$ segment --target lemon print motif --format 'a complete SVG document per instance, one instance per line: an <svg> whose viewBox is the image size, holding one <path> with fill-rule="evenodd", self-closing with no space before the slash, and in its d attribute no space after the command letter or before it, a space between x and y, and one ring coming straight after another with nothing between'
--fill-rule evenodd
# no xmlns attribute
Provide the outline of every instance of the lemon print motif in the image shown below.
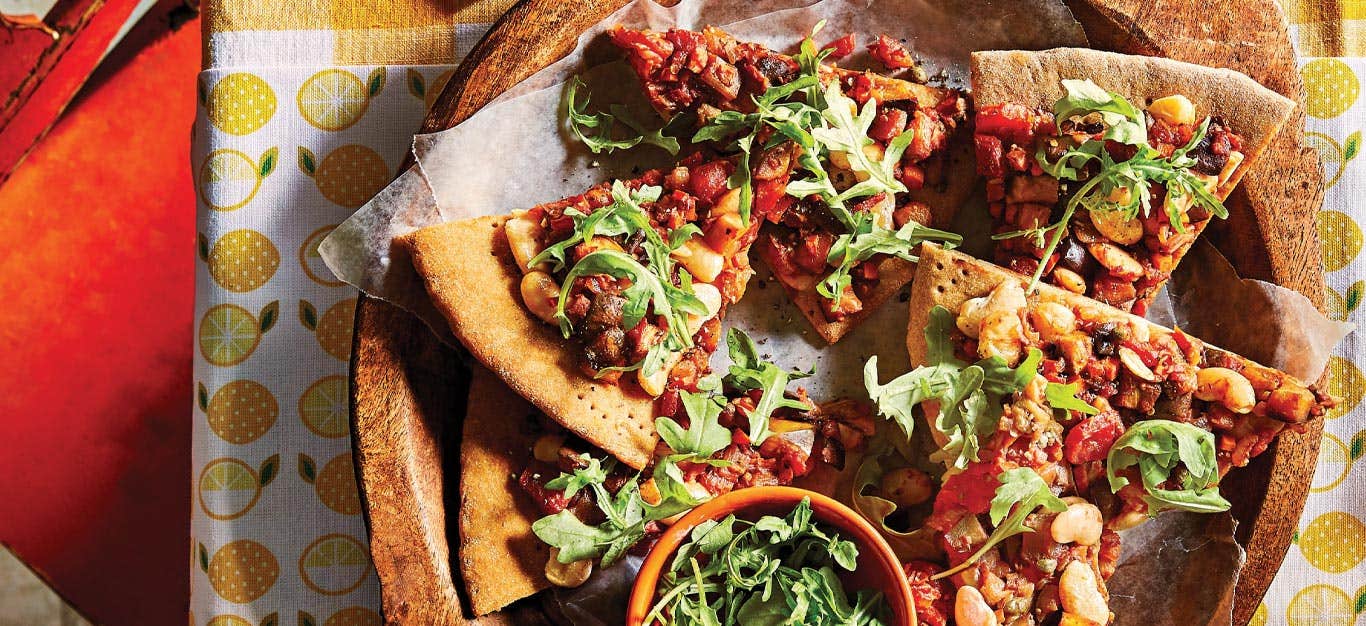
<svg viewBox="0 0 1366 626"><path fill-rule="evenodd" d="M1366 297L1366 279L1354 281L1348 288L1345 294L1339 292L1331 286L1325 286L1325 308L1330 318L1341 321L1346 321L1351 314L1361 305L1363 297Z"/></svg>
<svg viewBox="0 0 1366 626"><path fill-rule="evenodd" d="M389 179L389 172L382 158L371 148L358 144L348 144L333 150L319 162L310 150L299 147L299 167L306 174L313 178L321 194L330 201L343 207L354 209L359 207L369 200L385 186Z"/></svg>
<svg viewBox="0 0 1366 626"><path fill-rule="evenodd" d="M233 292L247 292L259 288L272 278L280 264L280 253L268 237L249 228L228 232L210 247L205 236L200 234L198 240L199 257L208 264L211 277L223 288Z"/></svg>
<svg viewBox="0 0 1366 626"><path fill-rule="evenodd" d="M1320 241L1322 245L1324 266L1327 271L1335 271L1346 267L1360 252L1363 246L1363 234L1361 229L1348 214L1337 211L1323 210L1316 216Z"/></svg>
<svg viewBox="0 0 1366 626"><path fill-rule="evenodd" d="M309 613L300 610L298 616L298 626L382 626L382 618L374 611L365 607L353 606L338 611L321 624Z"/></svg>
<svg viewBox="0 0 1366 626"><path fill-rule="evenodd" d="M332 375L321 379L312 384L301 396L298 405L300 417L306 427L316 435L327 438L336 438L346 436L349 431L349 407L348 384L346 376Z"/></svg>
<svg viewBox="0 0 1366 626"><path fill-rule="evenodd" d="M1366 556L1366 525L1351 514L1339 511L1333 511L1320 516L1312 521L1299 536L1298 543L1305 558L1313 566L1323 571L1336 574L1345 572L1357 566Z"/></svg>
<svg viewBox="0 0 1366 626"><path fill-rule="evenodd" d="M209 92L204 102L209 120L221 131L234 135L247 135L261 128L273 117L277 107L276 97L270 86L258 76L248 73L233 73L222 78Z"/></svg>
<svg viewBox="0 0 1366 626"><path fill-rule="evenodd" d="M336 225L329 225L318 229L309 235L299 249L299 261L306 276L311 280L320 285L332 287L343 286L345 282L337 279L330 269L325 264L319 251L319 245L336 227Z"/></svg>
<svg viewBox="0 0 1366 626"><path fill-rule="evenodd" d="M199 500L201 508L210 518L218 520L231 520L242 516L251 510L259 499L263 488L272 482L278 472L279 456L273 455L261 464L259 471L253 469L243 461L235 458L222 458L212 461L202 469L198 482Z"/></svg>
<svg viewBox="0 0 1366 626"><path fill-rule="evenodd" d="M1351 598L1342 590L1332 586L1319 584L1304 588L1293 597L1287 610L1287 622L1289 626L1353 626L1356 622L1357 614Z"/></svg>
<svg viewBox="0 0 1366 626"><path fill-rule="evenodd" d="M352 334L355 314L356 298L351 298L336 303L319 317L314 306L305 300L300 300L300 320L305 327L315 332L316 339L325 352L342 361L348 361L350 354Z"/></svg>
<svg viewBox="0 0 1366 626"><path fill-rule="evenodd" d="M1308 114L1315 117L1325 119L1336 117L1347 111L1357 100L1360 90L1359 80L1348 65L1339 59L1327 58L1314 60L1300 69L1306 92L1305 110Z"/></svg>
<svg viewBox="0 0 1366 626"><path fill-rule="evenodd" d="M352 454L348 452L331 459L319 472L313 459L305 454L299 454L299 473L306 482L314 485L320 501L329 508L344 515L355 515L360 513L360 502L356 484Z"/></svg>
<svg viewBox="0 0 1366 626"><path fill-rule="evenodd" d="M1362 452L1359 448L1355 450L1351 449L1340 439L1330 433L1324 433L1321 444L1316 468L1311 486L1311 492L1320 493L1332 490L1344 482L1351 470L1354 463L1360 456Z"/></svg>
<svg viewBox="0 0 1366 626"><path fill-rule="evenodd" d="M1304 134L1306 143L1318 153L1325 173L1328 177L1324 188L1331 188L1338 183L1349 162L1355 159L1361 151L1362 134L1359 130L1350 134L1343 144L1339 145L1337 141L1326 134L1311 131Z"/></svg>
<svg viewBox="0 0 1366 626"><path fill-rule="evenodd" d="M318 538L304 550L299 561L299 575L308 588L323 595L343 595L359 587L369 571L370 563L365 547L354 537L341 534L329 534Z"/></svg>
<svg viewBox="0 0 1366 626"><path fill-rule="evenodd" d="M444 71L437 75L432 81L430 86L426 84L426 80L422 73L415 69L409 69L407 73L407 79L409 91L416 98L423 101L426 110L430 111L438 98L445 88L453 74L453 69Z"/></svg>
<svg viewBox="0 0 1366 626"><path fill-rule="evenodd" d="M305 81L298 92L296 102L301 115L308 123L321 130L328 131L338 131L350 127L362 118L368 107L370 100L382 91L385 82L386 68L380 67L375 69L364 83L351 72L338 69L330 69L319 72Z"/></svg>
<svg viewBox="0 0 1366 626"><path fill-rule="evenodd" d="M1268 612L1265 603L1260 603L1258 607L1249 621L1248 626L1265 626Z"/></svg>
<svg viewBox="0 0 1366 626"><path fill-rule="evenodd" d="M1325 416L1330 419L1339 418L1349 413L1358 406L1363 397L1363 389L1366 385L1366 378L1353 362L1335 355L1329 358L1327 386L1327 392L1337 400L1337 405L1332 409L1326 412Z"/></svg>
<svg viewBox="0 0 1366 626"><path fill-rule="evenodd" d="M241 362L251 355L261 340L261 336L272 328L278 316L278 300L265 306L258 316L253 316L250 311L233 304L219 304L209 309L202 318L198 337L201 354L209 363L219 366L231 366Z"/></svg>
<svg viewBox="0 0 1366 626"><path fill-rule="evenodd" d="M240 604L256 600L272 588L279 576L279 565L274 555L264 546L252 540L242 539L224 545L210 558L202 543L199 549L200 567L208 576L210 585L219 596L226 600Z"/></svg>
<svg viewBox="0 0 1366 626"><path fill-rule="evenodd" d="M201 200L213 210L226 212L238 209L249 203L258 192L264 179L272 173L278 160L278 149L272 147L255 160L243 152L225 148L212 151L201 165L198 175L198 191Z"/></svg>
<svg viewBox="0 0 1366 626"><path fill-rule="evenodd" d="M243 379L230 382L217 390L210 399L203 383L197 386L197 401L200 408L206 413L211 430L222 439L230 443L243 444L255 441L272 427L278 418L279 410L277 401L268 389L256 381Z"/></svg>

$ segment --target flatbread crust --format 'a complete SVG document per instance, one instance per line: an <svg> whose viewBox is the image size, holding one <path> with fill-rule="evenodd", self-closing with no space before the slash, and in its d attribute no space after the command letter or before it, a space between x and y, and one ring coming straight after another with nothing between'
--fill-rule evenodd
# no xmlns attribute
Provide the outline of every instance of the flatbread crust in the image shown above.
<svg viewBox="0 0 1366 626"><path fill-rule="evenodd" d="M399 243L411 251L413 262L433 302L450 324L452 332L468 350L512 389L565 428L637 470L646 467L657 442L652 399L630 393L618 385L597 383L583 374L574 363L578 348L555 328L539 320L524 307L520 295L521 273L514 260L502 228L508 216L490 216L442 224L422 229L403 237Z"/></svg>
<svg viewBox="0 0 1366 626"><path fill-rule="evenodd" d="M813 287L804 291L795 289L783 284L784 289L793 303L806 318L819 335L827 342L833 344L855 328L902 288L911 281L915 273L915 264L896 257L890 257L878 264L879 282L863 301L863 309L836 322L828 321L825 317L821 302L825 299Z"/></svg>
<svg viewBox="0 0 1366 626"><path fill-rule="evenodd" d="M977 107L996 104L1013 103L1050 110L1055 102L1064 95L1062 79L1090 79L1102 88L1119 94L1141 109L1156 98L1182 93L1193 102L1201 115L1221 116L1243 139L1244 165L1219 189L1221 197L1226 197L1279 131L1296 106L1293 101L1261 85L1246 75L1227 69L1213 68L1163 58L1128 55L1088 49L1059 48L1043 51L996 51L974 52L971 57L971 78Z"/></svg>
<svg viewBox="0 0 1366 626"><path fill-rule="evenodd" d="M543 572L551 549L532 533L531 526L540 514L531 497L525 496L517 483L517 474L530 464L535 441L546 430L535 408L513 392L488 370L474 366L463 428L460 463L458 526L459 531L458 566L475 616L481 616L496 611L517 600L531 595L551 585Z"/></svg>
<svg viewBox="0 0 1366 626"><path fill-rule="evenodd" d="M926 364L926 346L924 331L929 325L929 311L935 305L941 305L955 314L968 299L985 296L1004 281L1014 280L1027 289L1030 278L956 251L948 251L934 244L927 243L921 246L921 260L911 291L909 302L909 318L906 344L912 367ZM1147 324L1152 334L1173 335L1172 330L1084 296L1045 284L1040 284L1037 293L1030 296L1030 302L1056 302L1071 307L1086 307L1103 311L1106 318L1126 317ZM1237 359L1266 379L1289 382L1294 381L1297 386L1306 386L1288 374L1257 363L1246 358L1205 344L1207 348L1218 350Z"/></svg>

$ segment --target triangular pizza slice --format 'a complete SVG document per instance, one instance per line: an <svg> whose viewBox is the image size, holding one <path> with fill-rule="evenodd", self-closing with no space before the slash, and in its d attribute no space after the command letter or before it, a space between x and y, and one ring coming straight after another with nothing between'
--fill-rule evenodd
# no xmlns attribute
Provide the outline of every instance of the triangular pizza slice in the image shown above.
<svg viewBox="0 0 1366 626"><path fill-rule="evenodd" d="M1227 217L1224 201L1286 122L1296 104L1240 73L1159 58L1126 55L1086 49L1055 49L1038 52L1012 51L976 52L972 57L975 116L974 140L979 172L986 180L997 264L1141 316L1210 219Z"/></svg>

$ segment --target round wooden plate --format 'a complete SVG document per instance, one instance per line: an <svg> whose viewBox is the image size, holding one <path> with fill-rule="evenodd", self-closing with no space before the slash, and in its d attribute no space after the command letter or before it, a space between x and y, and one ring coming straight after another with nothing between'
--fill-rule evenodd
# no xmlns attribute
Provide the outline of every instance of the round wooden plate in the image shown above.
<svg viewBox="0 0 1366 626"><path fill-rule="evenodd" d="M440 343L415 317L382 302L364 297L358 307L352 366L353 435L359 481L386 623L465 624L460 597L464 592L452 569L455 524L445 516L457 498L458 425L464 409L467 372L458 352ZM1241 71L1274 90L1302 102L1302 87L1284 17L1274 0L1068 0L1094 47L1128 53L1154 55ZM1322 174L1315 154L1302 145L1303 111L1299 110L1229 202L1232 218L1213 226L1208 234L1244 277L1261 278L1298 290L1321 305L1323 282L1314 216L1323 199ZM466 118L503 91L567 53L583 30L624 4L626 0L523 0L505 14L458 68L424 124L423 132L446 129ZM1304 434L1283 437L1266 453L1225 482L1248 559L1235 592L1234 624L1246 625L1282 562L1305 501L1321 435L1321 422ZM523 602L478 623L545 623L547 619L537 602Z"/></svg>

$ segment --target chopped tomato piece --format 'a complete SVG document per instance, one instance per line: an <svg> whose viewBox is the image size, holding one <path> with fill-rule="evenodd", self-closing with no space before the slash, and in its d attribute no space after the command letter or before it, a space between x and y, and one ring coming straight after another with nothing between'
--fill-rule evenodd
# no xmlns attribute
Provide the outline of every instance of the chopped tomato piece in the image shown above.
<svg viewBox="0 0 1366 626"><path fill-rule="evenodd" d="M882 34L868 49L874 58L890 70L903 69L915 67L916 62L904 45L886 34Z"/></svg>
<svg viewBox="0 0 1366 626"><path fill-rule="evenodd" d="M1124 432L1124 424L1117 413L1110 412L1096 415L1083 420L1069 430L1065 438L1064 450L1067 461L1075 465L1093 461L1099 461L1106 458L1113 443Z"/></svg>
<svg viewBox="0 0 1366 626"><path fill-rule="evenodd" d="M830 59L837 60L845 57L852 53L856 46L856 39L855 34L851 33L828 44L825 48L833 50L829 56Z"/></svg>

